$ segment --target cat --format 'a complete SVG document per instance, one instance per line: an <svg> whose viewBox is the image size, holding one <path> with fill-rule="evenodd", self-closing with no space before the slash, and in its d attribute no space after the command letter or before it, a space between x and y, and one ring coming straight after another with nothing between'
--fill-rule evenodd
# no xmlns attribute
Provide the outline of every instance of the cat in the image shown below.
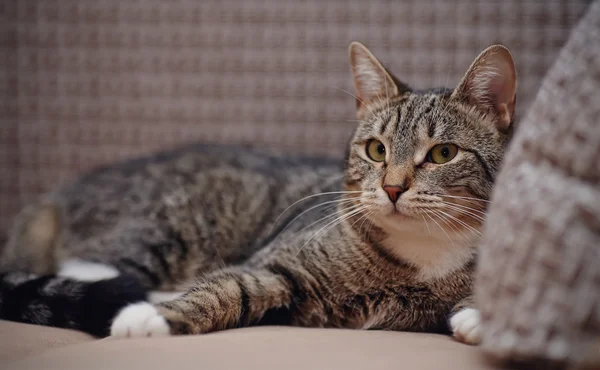
<svg viewBox="0 0 600 370"><path fill-rule="evenodd" d="M83 330L98 336L129 337L194 334L254 325L284 325L451 333L460 341L476 345L480 339L479 312L473 307L472 290L478 243L494 181L510 138L515 106L516 74L513 58L506 47L496 44L481 52L456 88L416 92L387 71L367 48L356 41L348 47L356 94L358 123L344 160L288 156L259 149L200 144L95 170L71 184L42 197L40 201L25 208L17 218L1 259L0 318Z"/></svg>

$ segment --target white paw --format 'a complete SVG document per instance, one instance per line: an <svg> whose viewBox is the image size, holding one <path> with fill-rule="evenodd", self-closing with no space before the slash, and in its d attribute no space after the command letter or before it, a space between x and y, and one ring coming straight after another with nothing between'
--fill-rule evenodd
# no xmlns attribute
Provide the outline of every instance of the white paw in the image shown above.
<svg viewBox="0 0 600 370"><path fill-rule="evenodd" d="M476 345L480 343L481 339L481 333L480 314L477 309L469 308L464 308L451 317L450 324L454 337L461 342L472 345Z"/></svg>
<svg viewBox="0 0 600 370"><path fill-rule="evenodd" d="M111 336L118 338L126 338L164 336L170 335L170 328L165 318L159 314L155 307L148 303L144 302L130 305L121 310L114 320L111 329Z"/></svg>

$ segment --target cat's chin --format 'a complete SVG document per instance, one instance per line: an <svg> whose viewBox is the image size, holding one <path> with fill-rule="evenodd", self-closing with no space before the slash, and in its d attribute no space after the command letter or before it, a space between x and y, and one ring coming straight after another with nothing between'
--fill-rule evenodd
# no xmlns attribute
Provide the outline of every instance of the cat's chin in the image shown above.
<svg viewBox="0 0 600 370"><path fill-rule="evenodd" d="M379 212L380 215L386 218L394 220L395 222L403 220L414 220L417 216L410 212L400 207L395 206L393 205L383 207Z"/></svg>
<svg viewBox="0 0 600 370"><path fill-rule="evenodd" d="M393 219L396 221L409 220L414 220L415 217L401 210L395 208L386 216Z"/></svg>

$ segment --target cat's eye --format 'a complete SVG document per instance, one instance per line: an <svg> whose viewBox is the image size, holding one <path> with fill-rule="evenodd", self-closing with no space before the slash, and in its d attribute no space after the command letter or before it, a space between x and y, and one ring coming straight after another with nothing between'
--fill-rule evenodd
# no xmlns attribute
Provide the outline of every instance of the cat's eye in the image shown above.
<svg viewBox="0 0 600 370"><path fill-rule="evenodd" d="M366 151L367 156L372 160L376 162L384 162L386 155L386 150L385 145L381 142L375 139L372 139L367 142Z"/></svg>
<svg viewBox="0 0 600 370"><path fill-rule="evenodd" d="M458 152L458 147L453 144L440 144L433 147L430 151L427 156L427 161L437 164L443 164L448 162L456 156Z"/></svg>

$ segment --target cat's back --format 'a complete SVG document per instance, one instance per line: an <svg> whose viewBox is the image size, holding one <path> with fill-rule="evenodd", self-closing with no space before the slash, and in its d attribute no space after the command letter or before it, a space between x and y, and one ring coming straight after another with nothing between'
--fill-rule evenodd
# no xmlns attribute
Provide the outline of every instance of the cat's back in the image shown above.
<svg viewBox="0 0 600 370"><path fill-rule="evenodd" d="M146 216L163 206L164 200L174 193L203 197L207 204L216 204L228 199L251 198L262 191L276 192L278 197L289 198L290 202L309 192L318 192L332 178L341 178L343 167L342 161L320 157L291 155L281 152L251 147L222 145L198 143L94 169L71 183L50 194L49 198L63 205L70 219L85 220L86 224L106 219L114 220L126 216Z"/></svg>

